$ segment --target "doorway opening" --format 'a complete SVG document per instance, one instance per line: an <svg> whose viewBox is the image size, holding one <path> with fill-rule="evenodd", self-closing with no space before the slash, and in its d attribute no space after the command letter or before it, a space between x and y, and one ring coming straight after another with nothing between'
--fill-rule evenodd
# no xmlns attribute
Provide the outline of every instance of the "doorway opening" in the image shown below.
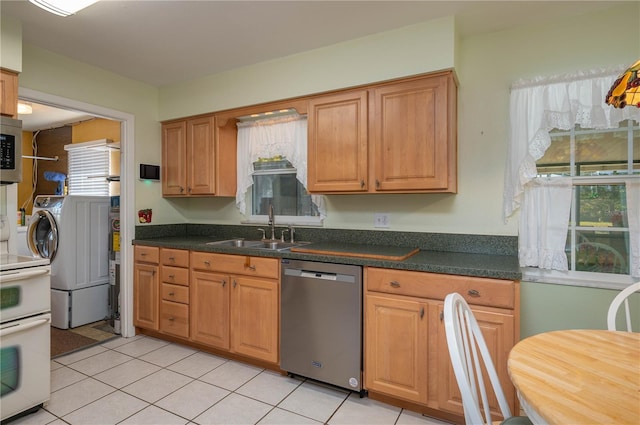
<svg viewBox="0 0 640 425"><path fill-rule="evenodd" d="M111 142L119 142L119 158L115 162L117 166L115 171L110 168L108 178L110 206L108 226L109 230L109 284L109 300L108 313L103 320L74 326L67 329L52 328L52 355L56 356L101 342L118 334L126 337L134 335L131 317L132 295L132 278L127 277L130 272L129 262L124 260L130 257L132 249L119 241L132 239L133 231L133 221L127 220L128 212L133 209L133 183L127 183L126 176L133 172L133 157L126 154L133 139L134 117L130 114L27 89L19 88L19 100L32 102L33 109L42 109L52 114L48 122L41 122L34 127L30 123L36 122L28 117L19 116L23 121L23 129L35 136L35 143L39 144L38 138L49 132L61 134L68 133L72 134L74 128L81 130L84 134L61 145L72 145L76 142L85 142L89 139L107 139ZM52 188L38 189L38 185L28 178L28 189L19 198L19 206L24 205L26 218L33 212L33 202L39 189L49 193ZM50 153L45 154L41 151L35 157L67 159L66 152ZM30 174L41 180L44 174L42 169ZM66 187L61 176L56 184L61 186L65 196ZM114 240L114 222L119 224L118 235ZM48 173L49 177L55 173L66 174L67 169L63 172L59 170ZM33 159L33 164L40 162L50 162L45 159ZM24 137L26 144L31 145L31 137ZM63 118L55 117L56 112L62 114ZM30 152L30 146L26 146L25 152ZM115 135L113 128L114 124L117 128ZM30 171L25 171L26 177Z"/></svg>

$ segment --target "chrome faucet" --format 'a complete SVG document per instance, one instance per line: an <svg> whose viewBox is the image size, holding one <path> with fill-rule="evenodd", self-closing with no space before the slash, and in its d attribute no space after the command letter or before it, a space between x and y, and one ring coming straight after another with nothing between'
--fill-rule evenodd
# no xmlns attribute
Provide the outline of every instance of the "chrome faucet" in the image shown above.
<svg viewBox="0 0 640 425"><path fill-rule="evenodd" d="M269 219L268 224L271 228L271 240L274 241L276 240L275 233L275 224L274 213L274 209L272 204L270 204L269 207Z"/></svg>

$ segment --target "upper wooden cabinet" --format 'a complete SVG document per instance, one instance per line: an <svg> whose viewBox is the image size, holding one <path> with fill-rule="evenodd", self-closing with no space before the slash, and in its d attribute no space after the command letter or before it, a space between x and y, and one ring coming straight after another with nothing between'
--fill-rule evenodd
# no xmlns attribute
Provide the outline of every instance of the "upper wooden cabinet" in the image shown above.
<svg viewBox="0 0 640 425"><path fill-rule="evenodd" d="M235 196L235 154L236 148L235 137L216 137L220 134L213 114L199 117L162 123L162 172L163 196Z"/></svg>
<svg viewBox="0 0 640 425"><path fill-rule="evenodd" d="M308 120L308 171L307 184L309 192L319 192L323 193L336 191L347 192L367 191L368 169L368 90L356 90L335 94L310 98Z"/></svg>
<svg viewBox="0 0 640 425"><path fill-rule="evenodd" d="M387 83L378 84L359 89L310 98L308 125L308 191L314 193L343 193L366 192L370 193L457 192L457 150L456 131L457 89L453 74L449 71Z"/></svg>
<svg viewBox="0 0 640 425"><path fill-rule="evenodd" d="M18 88L18 74L12 71L0 69L0 114L6 116L17 118Z"/></svg>

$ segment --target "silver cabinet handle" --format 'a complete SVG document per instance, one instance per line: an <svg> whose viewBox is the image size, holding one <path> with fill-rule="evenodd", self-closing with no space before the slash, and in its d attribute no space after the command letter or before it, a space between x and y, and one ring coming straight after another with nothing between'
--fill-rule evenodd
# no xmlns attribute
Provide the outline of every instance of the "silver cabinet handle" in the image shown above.
<svg viewBox="0 0 640 425"><path fill-rule="evenodd" d="M237 286L237 282L234 278L233 280L233 286L234 288Z"/></svg>
<svg viewBox="0 0 640 425"><path fill-rule="evenodd" d="M226 280L222 280L221 283L223 288L226 284Z"/></svg>
<svg viewBox="0 0 640 425"><path fill-rule="evenodd" d="M480 297L480 292L478 290L472 289L468 291L468 295L472 297Z"/></svg>
<svg viewBox="0 0 640 425"><path fill-rule="evenodd" d="M444 314L441 310L440 315L440 321L442 322L444 318Z"/></svg>
<svg viewBox="0 0 640 425"><path fill-rule="evenodd" d="M176 295L173 293L175 292L171 292L167 295L172 296Z"/></svg>
<svg viewBox="0 0 640 425"><path fill-rule="evenodd" d="M141 256L143 257L147 255L147 253L145 252L141 252L140 255Z"/></svg>
<svg viewBox="0 0 640 425"><path fill-rule="evenodd" d="M174 276L176 275L172 274L168 276L170 279L174 279L176 277Z"/></svg>
<svg viewBox="0 0 640 425"><path fill-rule="evenodd" d="M400 287L400 283L396 281L392 281L391 280L390 285L395 288L399 288Z"/></svg>
<svg viewBox="0 0 640 425"><path fill-rule="evenodd" d="M204 263L206 266L210 266L210 261L206 260L205 259Z"/></svg>
<svg viewBox="0 0 640 425"><path fill-rule="evenodd" d="M361 180L360 184L361 188L364 188L365 186L365 181L363 180Z"/></svg>
<svg viewBox="0 0 640 425"><path fill-rule="evenodd" d="M254 265L248 265L247 268L253 271L256 271L256 266Z"/></svg>
<svg viewBox="0 0 640 425"><path fill-rule="evenodd" d="M172 322L176 319L173 317L169 317L168 320Z"/></svg>
<svg viewBox="0 0 640 425"><path fill-rule="evenodd" d="M420 315L421 320L424 316L425 311L424 307L421 307L420 314Z"/></svg>
<svg viewBox="0 0 640 425"><path fill-rule="evenodd" d="M179 190L181 194L183 191L184 193L184 189L181 185Z"/></svg>

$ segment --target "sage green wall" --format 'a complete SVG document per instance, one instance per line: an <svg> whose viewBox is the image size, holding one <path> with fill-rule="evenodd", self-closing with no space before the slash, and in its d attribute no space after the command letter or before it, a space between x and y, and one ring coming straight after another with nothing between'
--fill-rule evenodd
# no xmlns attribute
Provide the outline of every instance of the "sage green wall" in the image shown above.
<svg viewBox="0 0 640 425"><path fill-rule="evenodd" d="M505 223L502 217L503 176L507 145L509 88L515 80L543 75L553 75L633 63L640 48L637 25L638 3L629 4L568 20L553 20L543 25L518 27L505 31L458 39L456 35L455 20L445 18L339 44L160 89L160 117L166 119L262 102L445 68L455 62L459 82L458 135L459 194L375 195L327 195L328 217L324 226L332 228L372 229L374 212L390 213L390 230L509 235L518 235L517 216ZM233 206L233 199L223 200L168 200L190 222L239 223L243 218ZM621 26L632 30L622 40L611 28Z"/></svg>
<svg viewBox="0 0 640 425"><path fill-rule="evenodd" d="M587 288L550 284L521 282L521 338L548 331L562 329L607 329L607 314L610 303L619 291L594 288ZM632 326L635 331L640 330L640 294L635 293L630 299L630 310L632 314ZM617 322L618 329L626 329L623 313L619 314Z"/></svg>
<svg viewBox="0 0 640 425"><path fill-rule="evenodd" d="M162 120L233 108L353 86L436 70L454 68L455 24L453 16L438 19L340 43L206 77L160 88L160 115Z"/></svg>
<svg viewBox="0 0 640 425"><path fill-rule="evenodd" d="M119 111L134 115L134 139L129 146L133 147L136 167L138 163L161 164L160 140L161 136L161 128L158 118L158 88L129 79L105 70L88 65L31 45L23 43L23 70L19 77L20 88L25 88ZM150 184L137 180L137 168L134 176L128 176L135 180L135 211L144 208L154 208L154 221L177 222L181 221L181 215L168 203L163 200L160 183Z"/></svg>
<svg viewBox="0 0 640 425"><path fill-rule="evenodd" d="M22 68L22 22L16 19L2 15L0 18L0 67L12 70L16 72L21 72Z"/></svg>

